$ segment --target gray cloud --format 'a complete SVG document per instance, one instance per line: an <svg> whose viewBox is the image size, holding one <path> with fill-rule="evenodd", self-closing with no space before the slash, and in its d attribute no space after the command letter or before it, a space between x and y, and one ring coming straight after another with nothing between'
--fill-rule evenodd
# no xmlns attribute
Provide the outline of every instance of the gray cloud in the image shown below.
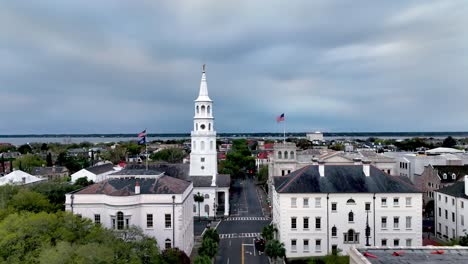
<svg viewBox="0 0 468 264"><path fill-rule="evenodd" d="M115 133L135 132L144 127L155 133L189 132L192 126L193 103L198 91L201 64L208 63L208 84L210 95L215 101L216 129L221 132L282 131L282 127L274 123L275 115L285 112L288 131L437 131L468 130L468 123L463 122L468 113L467 60L468 35L466 31L468 4L464 1L359 1L298 1L293 4L282 1L110 1L0 1L0 95L3 99L0 108L3 121L0 125L0 134L21 133Z"/></svg>

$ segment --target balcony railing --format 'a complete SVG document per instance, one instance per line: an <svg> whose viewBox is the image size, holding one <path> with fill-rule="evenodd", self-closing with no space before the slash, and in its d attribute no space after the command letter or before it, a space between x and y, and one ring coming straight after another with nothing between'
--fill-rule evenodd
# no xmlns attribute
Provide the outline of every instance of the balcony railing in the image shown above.
<svg viewBox="0 0 468 264"><path fill-rule="evenodd" d="M350 236L348 233L344 233L344 244L358 244L359 242L359 233L355 233Z"/></svg>

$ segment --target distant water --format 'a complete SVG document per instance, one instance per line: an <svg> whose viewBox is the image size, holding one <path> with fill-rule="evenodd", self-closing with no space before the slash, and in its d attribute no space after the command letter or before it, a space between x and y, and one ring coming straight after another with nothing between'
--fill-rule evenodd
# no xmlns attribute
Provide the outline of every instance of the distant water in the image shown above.
<svg viewBox="0 0 468 264"><path fill-rule="evenodd" d="M136 141L137 139L136 135L130 134L89 134L69 135L61 134L59 135L50 134L46 135L0 135L0 143L10 143L16 145L20 145L28 143L79 143L83 142L98 143ZM370 132L342 132L338 133L323 133L326 140L349 139L359 139L364 140L370 137L374 137L384 139L403 139L415 137L421 137L442 139L449 136L460 138L468 137L468 132L380 132L376 133ZM283 139L283 133L218 133L218 138L237 138L276 139ZM148 135L148 141L159 140L171 140L190 139L190 134L152 134ZM305 137L306 133L287 133L286 137Z"/></svg>

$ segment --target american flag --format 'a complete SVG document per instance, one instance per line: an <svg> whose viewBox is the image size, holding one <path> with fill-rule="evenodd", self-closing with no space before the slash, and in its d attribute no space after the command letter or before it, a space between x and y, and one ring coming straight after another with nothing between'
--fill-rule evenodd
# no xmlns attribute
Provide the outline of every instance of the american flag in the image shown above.
<svg viewBox="0 0 468 264"><path fill-rule="evenodd" d="M146 137L146 129L144 130L138 134L138 136L139 138L144 137Z"/></svg>
<svg viewBox="0 0 468 264"><path fill-rule="evenodd" d="M276 121L279 123L280 122L285 121L285 116L283 112L280 116L276 117Z"/></svg>

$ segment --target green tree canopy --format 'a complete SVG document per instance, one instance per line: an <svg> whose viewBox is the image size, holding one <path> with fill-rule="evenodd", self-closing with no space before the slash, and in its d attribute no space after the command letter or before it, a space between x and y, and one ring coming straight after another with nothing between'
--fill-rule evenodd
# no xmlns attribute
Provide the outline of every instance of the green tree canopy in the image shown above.
<svg viewBox="0 0 468 264"><path fill-rule="evenodd" d="M198 249L198 253L201 255L205 255L211 258L212 258L217 255L218 249L218 243L215 241L209 238L205 239L203 239L201 247Z"/></svg>
<svg viewBox="0 0 468 264"><path fill-rule="evenodd" d="M455 147L457 144L457 142L453 137L449 136L446 138L445 138L442 144L442 147L446 147L451 148Z"/></svg>
<svg viewBox="0 0 468 264"><path fill-rule="evenodd" d="M181 163L184 157L186 156L186 152L184 150L177 148L167 148L169 149L164 149L155 153L151 154L150 157L153 160L161 161L165 161L171 163Z"/></svg>
<svg viewBox="0 0 468 264"><path fill-rule="evenodd" d="M203 239L211 239L217 243L219 244L220 238L217 230L212 228L210 228L206 230L203 236Z"/></svg>
<svg viewBox="0 0 468 264"><path fill-rule="evenodd" d="M286 257L285 256L285 251L284 244L277 240L271 240L266 243L265 251L266 255L270 257L273 261L277 261L278 259Z"/></svg>
<svg viewBox="0 0 468 264"><path fill-rule="evenodd" d="M20 189L19 192L14 195L9 202L8 206L11 206L14 210L19 211L39 212L44 211L52 211L53 207L45 196L39 193L31 191L27 189Z"/></svg>
<svg viewBox="0 0 468 264"><path fill-rule="evenodd" d="M47 164L46 163L46 162L37 155L31 154L25 154L18 158L13 161L13 167L16 169L20 169L26 172L31 173L32 169L35 167L39 167Z"/></svg>
<svg viewBox="0 0 468 264"><path fill-rule="evenodd" d="M32 149L30 145L28 144L23 144L25 145L20 145L22 146L18 147L18 152L20 152L22 154L32 153Z"/></svg>
<svg viewBox="0 0 468 264"><path fill-rule="evenodd" d="M212 264L211 258L205 255L198 255L200 256L196 256L194 260L194 264Z"/></svg>

